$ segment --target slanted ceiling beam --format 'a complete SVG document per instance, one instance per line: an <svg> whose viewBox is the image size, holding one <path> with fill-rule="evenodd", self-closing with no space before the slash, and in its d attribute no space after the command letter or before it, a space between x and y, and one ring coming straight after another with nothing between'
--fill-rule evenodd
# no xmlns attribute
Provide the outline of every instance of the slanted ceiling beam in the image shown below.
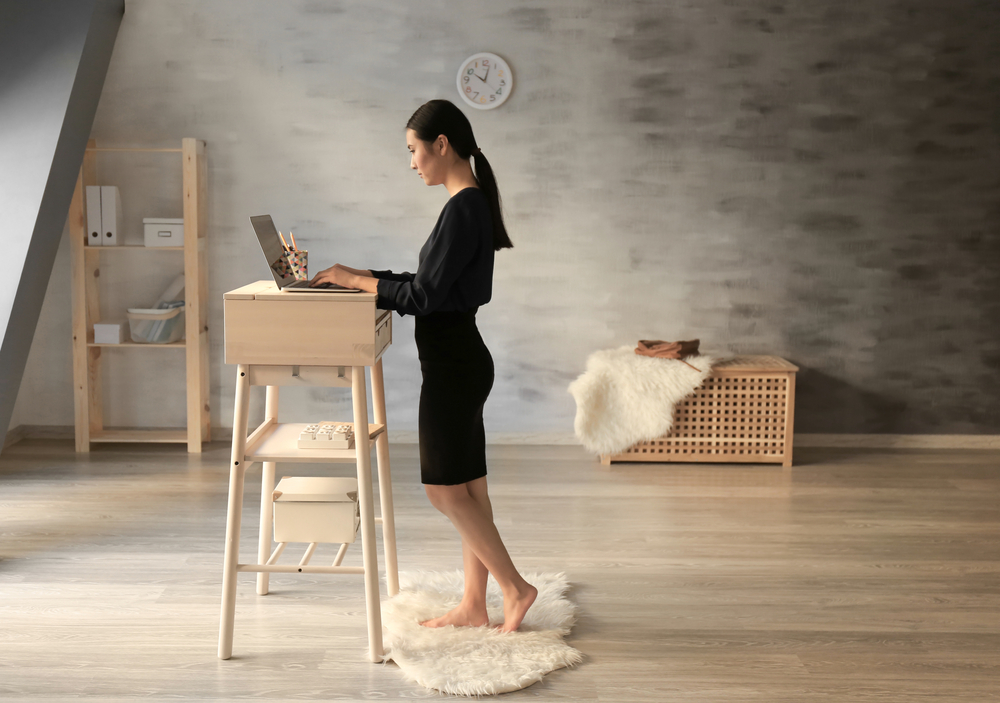
<svg viewBox="0 0 1000 703"><path fill-rule="evenodd" d="M7 431L70 204L124 10L124 0L34 0L0 3L0 241L4 280L0 285L0 328L4 336L0 348L0 430Z"/></svg>

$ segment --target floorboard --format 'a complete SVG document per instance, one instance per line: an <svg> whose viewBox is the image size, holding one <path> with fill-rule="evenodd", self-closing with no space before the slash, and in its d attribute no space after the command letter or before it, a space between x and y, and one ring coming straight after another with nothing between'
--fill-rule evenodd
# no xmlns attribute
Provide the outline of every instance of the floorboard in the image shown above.
<svg viewBox="0 0 1000 703"><path fill-rule="evenodd" d="M987 701L1000 699L1000 451L799 449L796 466L621 464L605 467L578 447L489 445L489 479L497 525L521 571L564 571L581 614L569 640L586 660L506 699L626 702ZM396 665L368 663L362 578L351 576L272 575L270 595L257 597L252 573L239 576L234 655L228 662L216 659L229 445L213 442L201 456L173 446L102 445L89 455L75 454L70 440L23 440L0 455L0 698L7 700L366 700L397 701L445 697L404 681ZM400 569L455 569L461 566L458 538L449 522L430 507L419 481L417 446L391 444ZM260 468L248 472L241 554L255 554ZM330 465L286 465L277 474L319 475ZM312 563L333 559L335 548L323 545ZM352 547L344 564L361 564L360 550ZM348 476L352 465L335 465L332 470ZM291 546L282 561L299 557Z"/></svg>

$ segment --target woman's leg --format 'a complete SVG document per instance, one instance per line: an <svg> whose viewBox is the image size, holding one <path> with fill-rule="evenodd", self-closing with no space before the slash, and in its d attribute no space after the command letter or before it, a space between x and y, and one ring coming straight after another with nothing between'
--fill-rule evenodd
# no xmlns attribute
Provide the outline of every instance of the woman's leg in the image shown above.
<svg viewBox="0 0 1000 703"><path fill-rule="evenodd" d="M488 571L467 543L463 539L462 544L465 579L465 591L462 600L458 606L442 616L424 621L419 624L429 627L442 627L447 625L476 627L488 624L489 620L486 604L486 586L488 575Z"/></svg>
<svg viewBox="0 0 1000 703"><path fill-rule="evenodd" d="M489 623L486 605L486 591L489 572L468 543L462 538L463 561L465 578L463 600L457 607L445 615L420 623L429 627L439 627L447 625L466 626L481 626ZM493 517L491 505L486 490L486 477L465 484L471 496L476 499L483 511L492 522Z"/></svg>
<svg viewBox="0 0 1000 703"><path fill-rule="evenodd" d="M477 604L482 601L484 613L487 584L489 571L469 544L463 538L463 559L465 570L465 590L463 598L471 603ZM492 524L493 514L487 491L486 476L466 483L470 496L479 504L481 511Z"/></svg>
<svg viewBox="0 0 1000 703"><path fill-rule="evenodd" d="M432 504L450 519L460 533L463 541L497 581L504 595L504 623L501 630L508 632L518 629L525 614L537 596L537 590L523 579L514 566L493 522L484 477L468 483L451 486L425 484L425 489ZM481 582L476 579L481 573L473 562L473 586L477 594L480 587L485 591L485 578ZM466 575L468 581L470 574L467 568Z"/></svg>

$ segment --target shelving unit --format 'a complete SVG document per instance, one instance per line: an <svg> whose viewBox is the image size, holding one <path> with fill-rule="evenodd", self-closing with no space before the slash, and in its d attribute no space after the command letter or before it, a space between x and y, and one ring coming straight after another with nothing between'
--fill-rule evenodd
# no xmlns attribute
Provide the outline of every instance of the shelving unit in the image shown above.
<svg viewBox="0 0 1000 703"><path fill-rule="evenodd" d="M183 138L180 148L118 148L98 147L93 139L89 141L70 207L72 313L75 437L77 452L88 452L92 442L153 442L186 443L189 452L201 452L203 443L210 440L209 371L208 363L206 214L207 180L206 142L192 138ZM96 157L103 152L134 152L179 154L181 158L183 198L184 246L148 248L140 245L88 246L85 186L96 185ZM182 251L185 277L185 339L167 344L143 344L128 342L117 344L94 343L93 324L100 321L100 257L111 252L135 250L153 252ZM104 428L100 362L103 349L108 347L127 349L184 348L186 365L186 428Z"/></svg>

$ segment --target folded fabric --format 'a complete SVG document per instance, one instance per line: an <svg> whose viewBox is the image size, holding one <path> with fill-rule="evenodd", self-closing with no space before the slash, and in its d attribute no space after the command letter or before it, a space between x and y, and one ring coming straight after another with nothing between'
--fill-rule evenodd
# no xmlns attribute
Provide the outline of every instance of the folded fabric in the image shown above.
<svg viewBox="0 0 1000 703"><path fill-rule="evenodd" d="M614 349L596 351L587 358L586 371L569 385L568 389L578 405L574 425L575 435L588 451L600 454L619 454L637 443L653 440L669 432L672 426L675 404L693 393L710 373L716 358L705 354L690 358L694 365L672 358L653 358L635 353L632 347L627 345Z"/></svg>
<svg viewBox="0 0 1000 703"><path fill-rule="evenodd" d="M697 339L689 341L669 342L662 340L639 340L635 353L641 355L659 358L665 358L678 359L689 366L688 362L683 362L683 358L688 356L697 355L700 341Z"/></svg>

